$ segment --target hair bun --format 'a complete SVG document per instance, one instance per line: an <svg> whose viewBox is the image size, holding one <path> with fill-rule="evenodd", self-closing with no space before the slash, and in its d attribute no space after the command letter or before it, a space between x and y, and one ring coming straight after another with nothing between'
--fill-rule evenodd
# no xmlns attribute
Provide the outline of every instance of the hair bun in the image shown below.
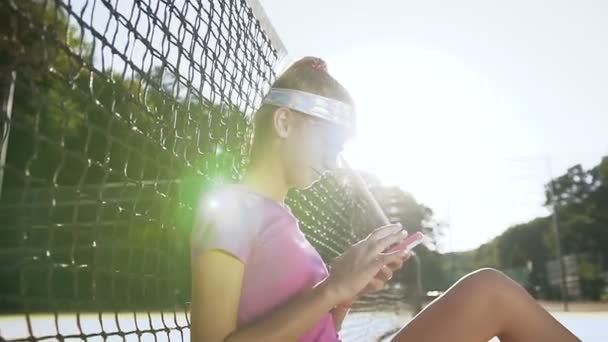
<svg viewBox="0 0 608 342"><path fill-rule="evenodd" d="M327 65L325 61L320 58L316 57L308 56L301 59L294 63L292 67L297 68L302 67L306 67L322 71L327 73Z"/></svg>

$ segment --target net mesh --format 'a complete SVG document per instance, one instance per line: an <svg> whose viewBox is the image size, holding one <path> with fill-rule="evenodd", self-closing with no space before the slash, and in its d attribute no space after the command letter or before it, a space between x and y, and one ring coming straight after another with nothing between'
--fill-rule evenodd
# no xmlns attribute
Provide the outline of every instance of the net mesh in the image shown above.
<svg viewBox="0 0 608 342"><path fill-rule="evenodd" d="M98 0L76 1L8 1L0 2L1 85L2 123L0 230L0 338L11 341L88 339L93 340L189 340L190 255L189 241L193 212L199 193L212 184L238 181L247 160L251 130L251 117L282 65L286 52L254 1L124 1ZM356 240L366 235L372 223L361 198L353 191L347 174L335 174L320 181L311 190L290 192L288 200L303 229L325 260L331 259ZM360 301L362 310L402 301L400 293L384 292ZM368 327L357 332L357 324L346 327L357 340L370 332ZM426 213L409 216L418 225Z"/></svg>

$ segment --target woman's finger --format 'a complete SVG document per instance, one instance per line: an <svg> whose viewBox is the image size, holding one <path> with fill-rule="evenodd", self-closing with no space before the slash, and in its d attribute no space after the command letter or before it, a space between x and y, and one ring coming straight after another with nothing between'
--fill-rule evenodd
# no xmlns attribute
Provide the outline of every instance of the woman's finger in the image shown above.
<svg viewBox="0 0 608 342"><path fill-rule="evenodd" d="M402 228L401 224L390 224L375 229L370 235L371 239L375 241L379 241L400 231Z"/></svg>
<svg viewBox="0 0 608 342"><path fill-rule="evenodd" d="M380 268L380 269L376 274L374 278L377 279L384 281L387 281L392 275L392 271L385 265Z"/></svg>
<svg viewBox="0 0 608 342"><path fill-rule="evenodd" d="M391 279L393 275L393 272L388 266L384 265L379 272L381 276L381 278L380 279L386 282L387 281Z"/></svg>
<svg viewBox="0 0 608 342"><path fill-rule="evenodd" d="M386 265L393 272L400 269L403 265L404 261L403 257L398 259L395 261L391 262Z"/></svg>
<svg viewBox="0 0 608 342"><path fill-rule="evenodd" d="M398 230L391 234L381 239L376 241L375 245L375 249L376 253L381 253L393 244L397 244L403 241L408 235L407 231L403 230Z"/></svg>
<svg viewBox="0 0 608 342"><path fill-rule="evenodd" d="M394 264L396 263L403 262L403 255L404 255L402 251L397 251L392 253L386 254L379 254L377 259L376 259L379 264L382 265ZM377 266L380 267L382 266Z"/></svg>

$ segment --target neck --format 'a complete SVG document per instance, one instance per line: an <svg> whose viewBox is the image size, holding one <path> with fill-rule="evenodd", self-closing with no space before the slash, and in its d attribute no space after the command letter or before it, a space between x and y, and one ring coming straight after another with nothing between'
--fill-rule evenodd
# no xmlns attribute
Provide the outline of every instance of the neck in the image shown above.
<svg viewBox="0 0 608 342"><path fill-rule="evenodd" d="M269 198L282 203L286 196L289 189L283 170L280 159L276 157L279 153L265 153L256 160L252 160L246 171L241 183L255 191Z"/></svg>

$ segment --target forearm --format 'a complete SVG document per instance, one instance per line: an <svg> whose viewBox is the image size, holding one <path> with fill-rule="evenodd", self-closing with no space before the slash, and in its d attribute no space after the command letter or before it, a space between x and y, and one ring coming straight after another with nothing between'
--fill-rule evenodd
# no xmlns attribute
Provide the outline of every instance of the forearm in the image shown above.
<svg viewBox="0 0 608 342"><path fill-rule="evenodd" d="M228 336L224 341L228 342L253 341L294 341L312 328L319 321L321 317L329 312L337 304L335 296L327 286L325 281L309 291L297 296L284 305L273 311L266 316L256 321L239 328Z"/></svg>
<svg viewBox="0 0 608 342"><path fill-rule="evenodd" d="M331 311L334 324L336 330L338 333L341 329L342 323L346 316L350 310L349 308L341 307L336 307Z"/></svg>

